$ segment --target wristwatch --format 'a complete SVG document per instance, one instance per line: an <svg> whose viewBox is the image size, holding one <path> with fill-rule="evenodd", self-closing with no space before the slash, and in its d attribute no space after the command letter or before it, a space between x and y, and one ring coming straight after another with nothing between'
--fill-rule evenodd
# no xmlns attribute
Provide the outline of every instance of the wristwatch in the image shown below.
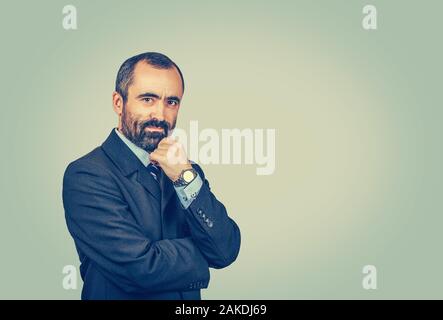
<svg viewBox="0 0 443 320"><path fill-rule="evenodd" d="M192 168L188 169L186 169L181 172L179 177L177 180L173 181L173 184L176 188L177 187L185 186L191 183L197 176L197 171Z"/></svg>

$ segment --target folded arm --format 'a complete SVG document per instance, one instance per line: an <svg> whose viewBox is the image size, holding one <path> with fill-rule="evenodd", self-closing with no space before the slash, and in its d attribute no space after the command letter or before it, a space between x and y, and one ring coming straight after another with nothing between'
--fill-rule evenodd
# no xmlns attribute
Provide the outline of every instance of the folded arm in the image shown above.
<svg viewBox="0 0 443 320"><path fill-rule="evenodd" d="M211 191L209 183L200 167L195 163L191 165L198 173L203 182L195 198L190 203L186 209L186 217L192 237L199 248L212 268L223 268L231 264L237 257L239 253L241 239L239 227L228 215L226 208L215 196Z"/></svg>

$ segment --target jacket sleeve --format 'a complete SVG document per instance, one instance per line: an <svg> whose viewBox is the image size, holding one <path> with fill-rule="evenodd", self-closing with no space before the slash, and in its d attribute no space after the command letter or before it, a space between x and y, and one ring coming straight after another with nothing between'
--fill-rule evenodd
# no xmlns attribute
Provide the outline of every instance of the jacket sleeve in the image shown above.
<svg viewBox="0 0 443 320"><path fill-rule="evenodd" d="M79 250L96 265L118 286L127 292L153 292L187 290L194 287L197 282L201 288L207 288L209 280L209 267L207 261L191 237L168 240L152 241L142 231L129 210L127 203L123 200L117 184L109 171L87 163L74 162L67 167L63 182L63 201L68 228Z"/></svg>
<svg viewBox="0 0 443 320"><path fill-rule="evenodd" d="M205 177L203 171L196 163L191 164L199 174L204 182L199 191L197 196L186 210L186 215L191 234L197 246L198 246L208 262L210 267L218 269L226 267L236 260L239 253L241 239L239 227L228 215L225 207L215 196L211 191L209 183Z"/></svg>

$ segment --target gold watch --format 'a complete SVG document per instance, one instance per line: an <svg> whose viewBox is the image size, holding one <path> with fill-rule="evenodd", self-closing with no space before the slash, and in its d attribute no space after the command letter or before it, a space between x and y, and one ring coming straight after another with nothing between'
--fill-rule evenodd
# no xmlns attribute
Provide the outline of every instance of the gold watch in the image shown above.
<svg viewBox="0 0 443 320"><path fill-rule="evenodd" d="M197 176L197 171L192 168L188 168L190 169L186 169L181 172L178 179L172 182L175 187L185 186L191 183Z"/></svg>

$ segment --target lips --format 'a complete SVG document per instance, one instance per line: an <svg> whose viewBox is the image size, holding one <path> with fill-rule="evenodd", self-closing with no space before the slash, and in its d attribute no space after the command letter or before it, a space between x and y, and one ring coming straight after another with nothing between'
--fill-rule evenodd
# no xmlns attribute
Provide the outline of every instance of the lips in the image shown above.
<svg viewBox="0 0 443 320"><path fill-rule="evenodd" d="M163 132L164 130L164 129L160 127L150 126L149 126L145 128L147 129L147 130L155 132Z"/></svg>

